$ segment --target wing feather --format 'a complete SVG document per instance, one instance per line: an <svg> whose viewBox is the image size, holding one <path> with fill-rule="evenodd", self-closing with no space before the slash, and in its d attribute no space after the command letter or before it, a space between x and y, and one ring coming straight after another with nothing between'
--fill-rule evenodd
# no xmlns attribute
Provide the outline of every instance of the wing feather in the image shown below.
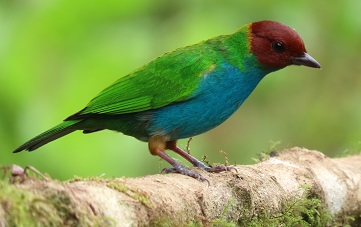
<svg viewBox="0 0 361 227"><path fill-rule="evenodd" d="M149 110L159 108L177 102L185 101L196 95L196 90L201 79L201 75L211 67L215 65L217 57L215 55L214 50L203 43L192 46L186 47L166 54L154 60L146 65L126 76L121 78L109 87L104 90L87 105L83 110L76 114L77 117L88 114L125 114Z"/></svg>

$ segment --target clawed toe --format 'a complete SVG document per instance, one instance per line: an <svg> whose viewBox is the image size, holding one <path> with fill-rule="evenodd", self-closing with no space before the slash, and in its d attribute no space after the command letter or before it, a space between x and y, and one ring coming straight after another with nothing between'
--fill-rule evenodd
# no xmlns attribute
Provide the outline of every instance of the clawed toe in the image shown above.
<svg viewBox="0 0 361 227"><path fill-rule="evenodd" d="M206 181L210 186L210 183L208 179L204 177L200 174L196 172L190 170L179 164L174 168L165 168L160 172L163 173L180 173L184 175L186 175L199 180L202 181ZM197 167L200 168L208 172L217 173L234 170L234 171L238 172L236 168L230 166L226 166L220 165L219 166L211 167L204 166L203 168L201 167Z"/></svg>
<svg viewBox="0 0 361 227"><path fill-rule="evenodd" d="M176 168L165 168L160 172L163 173L180 173L184 175L186 175L201 181L203 182L206 181L210 186L210 184L209 180L204 177L200 174L196 172L190 170L181 165L177 165Z"/></svg>
<svg viewBox="0 0 361 227"><path fill-rule="evenodd" d="M203 168L204 170L208 172L219 173L221 172L235 170L237 172L238 172L236 168L229 166L217 165L219 166L211 167L207 167Z"/></svg>
<svg viewBox="0 0 361 227"><path fill-rule="evenodd" d="M174 168L163 168L161 171L161 173L178 173L178 171Z"/></svg>

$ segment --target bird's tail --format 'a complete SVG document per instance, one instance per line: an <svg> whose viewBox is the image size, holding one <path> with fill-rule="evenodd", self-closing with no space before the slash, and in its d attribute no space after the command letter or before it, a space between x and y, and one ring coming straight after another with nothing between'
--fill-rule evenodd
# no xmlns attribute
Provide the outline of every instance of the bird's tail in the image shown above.
<svg viewBox="0 0 361 227"><path fill-rule="evenodd" d="M72 132L77 130L76 124L82 121L83 120L68 120L70 121L65 121L37 136L25 143L15 150L14 149L13 153L21 152L19 151L26 150L31 151L36 149L54 140L64 136Z"/></svg>

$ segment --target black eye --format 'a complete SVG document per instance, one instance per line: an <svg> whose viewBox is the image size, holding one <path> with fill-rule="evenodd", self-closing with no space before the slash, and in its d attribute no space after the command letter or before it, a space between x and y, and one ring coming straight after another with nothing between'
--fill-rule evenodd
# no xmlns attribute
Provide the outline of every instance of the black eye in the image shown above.
<svg viewBox="0 0 361 227"><path fill-rule="evenodd" d="M272 48L275 52L280 53L284 52L286 49L286 47L283 42L276 41L272 43Z"/></svg>

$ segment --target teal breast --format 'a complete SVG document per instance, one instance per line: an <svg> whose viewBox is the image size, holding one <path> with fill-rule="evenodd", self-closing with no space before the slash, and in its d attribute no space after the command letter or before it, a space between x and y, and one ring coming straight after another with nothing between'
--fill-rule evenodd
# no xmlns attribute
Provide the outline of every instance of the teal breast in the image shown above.
<svg viewBox="0 0 361 227"><path fill-rule="evenodd" d="M244 67L252 69L243 71L238 68L226 63L224 63L203 74L199 87L191 99L183 102L175 103L165 107L152 111L152 116L149 122L149 126L147 130L150 135L169 135L171 140L187 138L203 133L221 124L233 114L241 105L254 89L263 77L272 71L261 69L258 67Z"/></svg>

